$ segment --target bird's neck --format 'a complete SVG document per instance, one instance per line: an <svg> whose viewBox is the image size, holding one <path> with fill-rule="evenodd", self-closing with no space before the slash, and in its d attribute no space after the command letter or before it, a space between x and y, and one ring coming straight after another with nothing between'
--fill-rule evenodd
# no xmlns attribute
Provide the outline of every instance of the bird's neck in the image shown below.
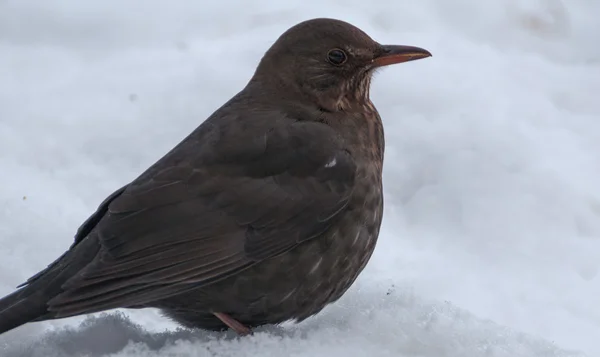
<svg viewBox="0 0 600 357"><path fill-rule="evenodd" d="M271 85L266 85L260 81L251 81L244 92L261 95L255 96L251 100L269 100L262 104L268 107L277 102L278 108L285 107L288 114L299 120L312 120L322 122L334 128L348 143L349 150L354 150L353 156L361 161L373 163L377 166L377 170L381 171L385 147L383 125L379 114L369 97L369 82L365 82L363 86L359 86L350 84L341 91L338 96L313 96L297 89L279 87Z"/></svg>
<svg viewBox="0 0 600 357"><path fill-rule="evenodd" d="M354 78L349 79L336 86L319 91L308 91L308 95L312 94L315 100L323 108L331 112L361 112L367 109L376 112L370 99L370 89L371 77L368 73Z"/></svg>
<svg viewBox="0 0 600 357"><path fill-rule="evenodd" d="M358 112L363 111L365 107L374 111L370 98L371 73L365 72L334 85L320 87L278 76L276 74L267 76L261 72L257 72L249 82L247 87L253 87L258 88L257 92L265 93L270 93L267 97L276 98L283 100L288 99L296 101L300 100L309 103L313 103L319 108L327 112Z"/></svg>

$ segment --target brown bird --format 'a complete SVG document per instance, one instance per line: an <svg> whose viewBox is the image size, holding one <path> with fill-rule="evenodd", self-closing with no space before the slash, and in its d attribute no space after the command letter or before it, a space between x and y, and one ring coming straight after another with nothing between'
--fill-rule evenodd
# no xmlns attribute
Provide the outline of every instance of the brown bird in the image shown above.
<svg viewBox="0 0 600 357"><path fill-rule="evenodd" d="M58 259L0 301L0 334L29 322L61 318L119 308L156 308L186 327L219 330L230 328L243 335L253 327L293 320L302 321L343 296L370 259L378 237L383 212L382 169L384 154L384 134L381 119L369 96L372 73L379 67L432 56L428 51L417 47L382 45L351 24L333 19L312 19L290 28L268 49L247 86L213 114L179 144L135 180L111 194L76 232L74 244Z"/></svg>

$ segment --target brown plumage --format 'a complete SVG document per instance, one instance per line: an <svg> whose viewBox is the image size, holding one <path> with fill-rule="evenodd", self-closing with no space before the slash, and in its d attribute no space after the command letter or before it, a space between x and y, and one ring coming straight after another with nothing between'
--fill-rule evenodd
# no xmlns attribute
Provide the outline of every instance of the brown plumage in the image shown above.
<svg viewBox="0 0 600 357"><path fill-rule="evenodd" d="M245 334L251 327L310 317L343 295L366 265L376 245L383 213L382 176L384 137L381 120L368 95L372 73L377 67L431 56L427 51L416 47L380 45L359 29L347 23L330 19L314 19L299 24L286 31L265 54L248 85L204 122L183 141L131 183L113 193L80 228L70 249L44 270L27 281L21 289L0 300L0 334L27 322L54 319L118 308L157 307L184 326L219 330L228 327Z"/></svg>

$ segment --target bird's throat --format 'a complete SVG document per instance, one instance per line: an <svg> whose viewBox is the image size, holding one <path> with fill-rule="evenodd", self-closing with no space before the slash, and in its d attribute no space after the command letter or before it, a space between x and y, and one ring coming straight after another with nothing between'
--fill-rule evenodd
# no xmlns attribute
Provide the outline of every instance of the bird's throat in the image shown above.
<svg viewBox="0 0 600 357"><path fill-rule="evenodd" d="M345 81L338 86L329 88L316 94L316 99L319 104L319 106L330 112L343 112L364 111L365 109L372 109L372 104L370 98L370 94L371 74L367 74Z"/></svg>

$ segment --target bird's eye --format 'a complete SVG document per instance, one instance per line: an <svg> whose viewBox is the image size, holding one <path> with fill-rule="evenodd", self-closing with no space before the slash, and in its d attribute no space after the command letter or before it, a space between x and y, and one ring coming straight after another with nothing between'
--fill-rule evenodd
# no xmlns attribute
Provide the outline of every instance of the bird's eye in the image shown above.
<svg viewBox="0 0 600 357"><path fill-rule="evenodd" d="M329 62L335 65L341 65L345 63L347 59L347 56L345 52L339 49L333 49L328 52L327 57Z"/></svg>

